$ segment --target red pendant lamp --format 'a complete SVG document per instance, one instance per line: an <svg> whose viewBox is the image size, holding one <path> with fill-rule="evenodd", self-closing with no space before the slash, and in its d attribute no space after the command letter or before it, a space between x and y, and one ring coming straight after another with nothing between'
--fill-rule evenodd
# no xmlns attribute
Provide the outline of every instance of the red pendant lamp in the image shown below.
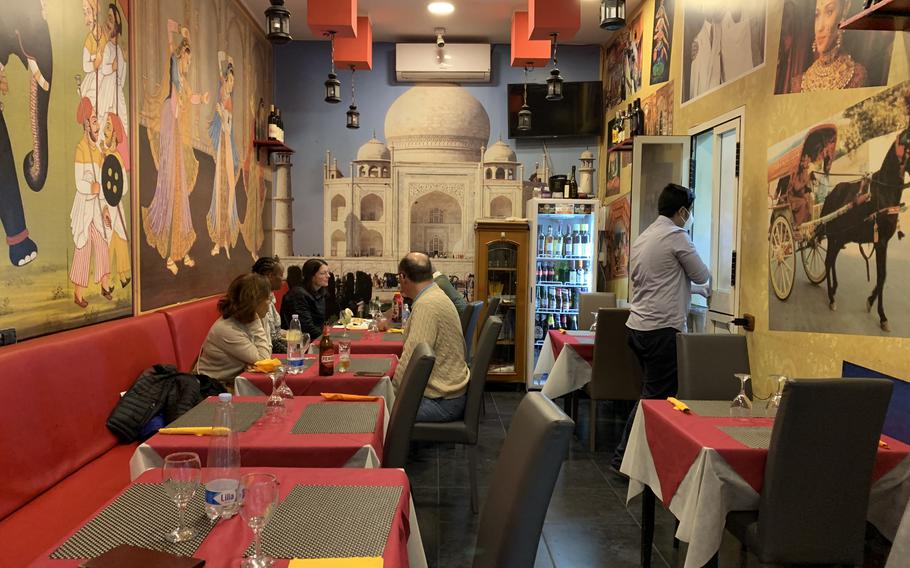
<svg viewBox="0 0 910 568"><path fill-rule="evenodd" d="M572 38L580 30L581 14L580 0L528 0L528 18L529 40L550 40L552 34L558 34L558 39L564 42Z"/></svg>
<svg viewBox="0 0 910 568"><path fill-rule="evenodd" d="M511 32L511 67L544 67L548 64L551 54L551 42L549 38L545 40L528 40L529 34L528 25L529 13L522 11L518 11L513 14Z"/></svg>
<svg viewBox="0 0 910 568"><path fill-rule="evenodd" d="M335 62L338 67L360 70L372 70L372 25L369 16L357 17L357 36L353 38L335 38Z"/></svg>
<svg viewBox="0 0 910 568"><path fill-rule="evenodd" d="M307 0L307 23L314 35L320 37L330 32L334 32L335 39L356 37L358 32L357 13L357 0Z"/></svg>

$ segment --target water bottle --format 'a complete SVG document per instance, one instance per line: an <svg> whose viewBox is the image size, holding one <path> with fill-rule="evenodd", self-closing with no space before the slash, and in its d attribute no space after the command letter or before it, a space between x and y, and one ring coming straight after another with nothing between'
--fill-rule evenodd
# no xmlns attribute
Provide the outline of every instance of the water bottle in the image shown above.
<svg viewBox="0 0 910 568"><path fill-rule="evenodd" d="M402 310L402 314L401 318L402 326L406 323L410 315L410 309L407 304L408 303L403 303Z"/></svg>
<svg viewBox="0 0 910 568"><path fill-rule="evenodd" d="M231 393L223 393L219 395L215 414L214 427L219 429L211 438L206 462L205 479L205 513L212 522L220 518L229 519L238 512L241 501L240 478L240 450L234 425L234 412Z"/></svg>
<svg viewBox="0 0 910 568"><path fill-rule="evenodd" d="M302 372L304 363L303 340L299 318L297 314L293 314L287 335L287 355L288 373L295 374Z"/></svg>

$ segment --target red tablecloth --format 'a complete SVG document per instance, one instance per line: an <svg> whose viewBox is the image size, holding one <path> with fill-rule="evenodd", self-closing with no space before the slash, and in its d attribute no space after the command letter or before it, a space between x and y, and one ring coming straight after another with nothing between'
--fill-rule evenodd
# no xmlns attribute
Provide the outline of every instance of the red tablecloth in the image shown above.
<svg viewBox="0 0 910 568"><path fill-rule="evenodd" d="M558 358L564 346L569 345L575 350L580 357L589 363L593 363L594 349L593 339L594 337L594 332L578 332L564 333L559 330L550 330L549 335L553 351L554 360ZM579 341L583 338L587 339L587 341Z"/></svg>
<svg viewBox="0 0 910 568"><path fill-rule="evenodd" d="M349 331L348 333L351 339L351 354L388 354L400 356L403 350L404 340L404 335L400 333L357 331ZM340 331L333 330L331 335L333 342L342 339Z"/></svg>
<svg viewBox="0 0 910 568"><path fill-rule="evenodd" d="M237 433L241 451L241 463L246 466L261 467L344 467L348 460L363 446L371 445L379 459L382 460L385 404L381 399L373 403L378 406L377 420L373 432L348 434L292 434L291 430L306 406L315 403L327 402L321 397L297 397L286 401L287 414L281 422L269 423L264 417L245 432ZM208 436L174 435L156 434L145 443L163 457L172 452L189 451L198 453L204 465L210 441ZM235 397L236 402L264 402L264 397ZM332 404L350 404L346 402L333 402Z"/></svg>
<svg viewBox="0 0 910 568"><path fill-rule="evenodd" d="M244 468L244 472L251 471L272 473L278 476L280 484L280 493L282 500L297 484L318 485L400 486L402 490L383 555L384 565L390 567L408 567L407 541L410 533L409 517L410 499L408 478L402 470L390 469L314 469L292 468ZM230 520L219 522L206 538L194 556L206 560L206 566L219 567L239 567L242 557L252 540L252 534L238 514ZM78 566L83 560L52 560L47 557L79 529L81 524L44 554L33 566ZM156 469L146 472L133 483L156 483L161 481L161 471ZM275 567L284 567L290 563L286 560L277 560ZM109 501L99 511L107 506Z"/></svg>
<svg viewBox="0 0 910 568"><path fill-rule="evenodd" d="M368 395L382 377L374 376L357 376L351 371L343 373L336 373L330 376L319 376L318 371L318 363L313 363L304 372L295 375L287 374L284 381L291 389L295 396L318 396L324 392L338 392L347 394ZM247 372L242 375L257 388L267 394L271 392L272 386L271 379L265 373ZM389 360L390 365L386 375L392 378L397 368L399 358L395 355L361 355L353 354L351 359L385 359ZM306 356L309 360L315 356ZM336 355L336 372L338 364Z"/></svg>
<svg viewBox="0 0 910 568"><path fill-rule="evenodd" d="M773 418L735 418L706 417L674 410L672 405L665 400L642 400L639 411L644 413L646 434L655 469L658 475L663 501L667 507L702 448L712 448L757 492L761 492L766 459L769 451L765 448L754 448L744 445L717 428L723 426L773 426ZM878 479L897 465L910 454L910 446L899 441L883 436L890 449L880 448L873 472L873 481Z"/></svg>

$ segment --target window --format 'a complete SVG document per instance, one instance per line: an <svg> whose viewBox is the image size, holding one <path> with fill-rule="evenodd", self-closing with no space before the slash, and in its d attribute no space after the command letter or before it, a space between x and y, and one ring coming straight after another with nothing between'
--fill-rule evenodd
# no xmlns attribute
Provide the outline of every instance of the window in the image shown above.
<svg viewBox="0 0 910 568"><path fill-rule="evenodd" d="M444 217L442 209L438 208L432 208L429 212L429 218L428 222L432 224L442 224L444 221Z"/></svg>
<svg viewBox="0 0 910 568"><path fill-rule="evenodd" d="M428 256L433 257L438 257L444 255L445 249L444 244L442 240L439 236L433 236L429 241L426 248L427 248Z"/></svg>

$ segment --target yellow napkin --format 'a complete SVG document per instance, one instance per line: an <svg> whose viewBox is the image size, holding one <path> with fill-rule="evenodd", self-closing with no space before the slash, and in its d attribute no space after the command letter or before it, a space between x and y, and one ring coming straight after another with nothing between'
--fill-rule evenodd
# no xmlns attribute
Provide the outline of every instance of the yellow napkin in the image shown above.
<svg viewBox="0 0 910 568"><path fill-rule="evenodd" d="M325 400L334 401L357 401L361 402L368 401L375 401L380 399L380 396L359 395L340 393L320 393Z"/></svg>
<svg viewBox="0 0 910 568"><path fill-rule="evenodd" d="M880 439L879 442L879 447L886 449L890 449L890 447L887 442L886 442L882 439Z"/></svg>
<svg viewBox="0 0 910 568"><path fill-rule="evenodd" d="M226 435L229 429L222 427L168 427L157 430L160 434L208 436L217 435Z"/></svg>
<svg viewBox="0 0 910 568"><path fill-rule="evenodd" d="M272 373L275 369L281 365L281 361L275 357L271 359L267 359L256 361L253 366L254 370L258 372L267 373Z"/></svg>
<svg viewBox="0 0 910 568"><path fill-rule="evenodd" d="M674 409L685 413L689 413L690 411L689 407L684 403L673 397L668 397L667 400L672 404Z"/></svg>
<svg viewBox="0 0 910 568"><path fill-rule="evenodd" d="M403 333L403 329L395 328L391 328L385 331L388 333Z"/></svg>
<svg viewBox="0 0 910 568"><path fill-rule="evenodd" d="M560 334L566 334L567 330L561 328L558 330Z"/></svg>
<svg viewBox="0 0 910 568"><path fill-rule="evenodd" d="M379 557L353 557L351 558L328 558L306 559L292 559L289 564L289 568L383 568L383 558Z"/></svg>

